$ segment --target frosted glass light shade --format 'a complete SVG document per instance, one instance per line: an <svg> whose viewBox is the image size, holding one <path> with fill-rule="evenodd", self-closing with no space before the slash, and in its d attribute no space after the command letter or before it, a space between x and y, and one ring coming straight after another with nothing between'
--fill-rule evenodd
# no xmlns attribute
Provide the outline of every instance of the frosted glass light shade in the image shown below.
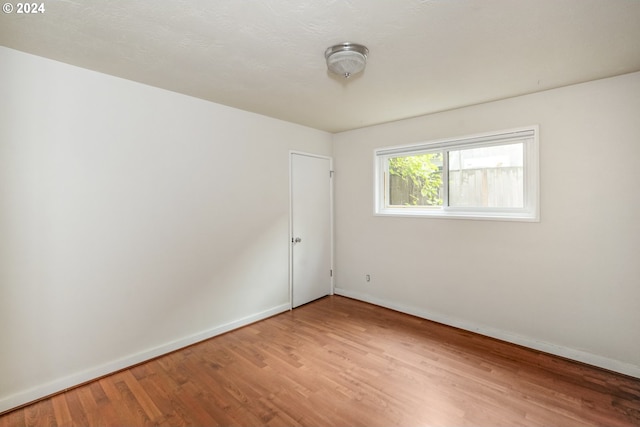
<svg viewBox="0 0 640 427"><path fill-rule="evenodd" d="M365 46L352 43L344 43L330 47L326 50L325 55L328 69L332 72L347 78L354 74L362 72L366 65L368 50Z"/></svg>

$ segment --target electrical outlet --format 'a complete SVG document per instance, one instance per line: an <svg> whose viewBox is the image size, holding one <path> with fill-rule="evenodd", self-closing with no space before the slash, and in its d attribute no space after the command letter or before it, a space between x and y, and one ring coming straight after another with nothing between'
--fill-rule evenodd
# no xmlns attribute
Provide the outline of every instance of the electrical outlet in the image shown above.
<svg viewBox="0 0 640 427"><path fill-rule="evenodd" d="M371 276L368 274L366 274L365 277L366 282L370 282L371 280Z"/></svg>

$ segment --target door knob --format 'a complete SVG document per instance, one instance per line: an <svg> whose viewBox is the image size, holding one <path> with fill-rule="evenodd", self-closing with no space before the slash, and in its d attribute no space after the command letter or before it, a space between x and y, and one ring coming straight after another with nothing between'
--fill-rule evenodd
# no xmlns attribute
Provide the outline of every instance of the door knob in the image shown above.
<svg viewBox="0 0 640 427"><path fill-rule="evenodd" d="M294 243L299 243L303 240L299 237L296 237L294 240Z"/></svg>

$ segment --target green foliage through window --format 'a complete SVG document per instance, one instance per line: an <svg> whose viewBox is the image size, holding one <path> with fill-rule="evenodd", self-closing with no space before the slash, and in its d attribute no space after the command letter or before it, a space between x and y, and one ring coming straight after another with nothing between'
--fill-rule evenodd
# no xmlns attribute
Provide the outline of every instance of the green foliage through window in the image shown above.
<svg viewBox="0 0 640 427"><path fill-rule="evenodd" d="M436 152L410 156L389 158L389 185L395 190L391 192L393 196L390 205L425 206L442 206L442 152Z"/></svg>

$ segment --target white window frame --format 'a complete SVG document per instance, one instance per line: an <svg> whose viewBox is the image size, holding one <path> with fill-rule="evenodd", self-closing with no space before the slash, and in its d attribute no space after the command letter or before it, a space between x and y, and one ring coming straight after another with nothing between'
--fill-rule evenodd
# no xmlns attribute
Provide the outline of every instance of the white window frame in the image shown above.
<svg viewBox="0 0 640 427"><path fill-rule="evenodd" d="M398 216L494 220L537 222L540 220L539 199L539 144L538 139L539 129L537 124L521 128L419 143L415 144L380 148L374 150L375 191L374 196L374 216ZM448 207L449 182L448 171L448 152L464 149L510 144L508 143L524 142L524 208L464 207ZM432 207L386 206L388 182L388 159L402 155L416 155L434 152L443 152L443 206Z"/></svg>

